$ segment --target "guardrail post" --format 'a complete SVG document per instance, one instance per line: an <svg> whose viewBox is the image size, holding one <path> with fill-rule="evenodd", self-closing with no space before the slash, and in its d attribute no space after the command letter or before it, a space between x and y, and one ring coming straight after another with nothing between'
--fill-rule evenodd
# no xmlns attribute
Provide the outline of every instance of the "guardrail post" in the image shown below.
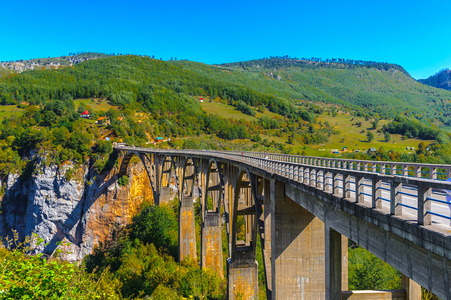
<svg viewBox="0 0 451 300"><path fill-rule="evenodd" d="M355 199L357 203L364 203L364 185L364 180L365 178L361 176L357 176L359 177L355 177L356 183L355 181L356 195L356 199Z"/></svg>
<svg viewBox="0 0 451 300"><path fill-rule="evenodd" d="M415 166L415 176L416 178L420 178L422 177L421 172L421 167L419 166Z"/></svg>
<svg viewBox="0 0 451 300"><path fill-rule="evenodd" d="M345 198L350 199L351 197L351 177L352 176L348 175L345 177L344 186L344 192Z"/></svg>
<svg viewBox="0 0 451 300"><path fill-rule="evenodd" d="M332 184L329 182L334 181L329 178L333 176L334 175L330 172L325 172L324 175L323 182L324 180L324 185L323 187L325 192L328 193L332 193Z"/></svg>
<svg viewBox="0 0 451 300"><path fill-rule="evenodd" d="M408 177L408 166L406 165L402 165L402 176Z"/></svg>
<svg viewBox="0 0 451 300"><path fill-rule="evenodd" d="M382 180L381 180L376 176L375 175L372 179L372 208L378 208L378 209L382 208L381 190Z"/></svg>
<svg viewBox="0 0 451 300"><path fill-rule="evenodd" d="M423 225L431 225L431 215L427 212L431 210L431 202L429 199L431 198L432 190L431 188L427 187L424 183L420 182L418 184L418 224Z"/></svg>
<svg viewBox="0 0 451 300"><path fill-rule="evenodd" d="M393 180L391 183L390 194L390 213L393 215L401 215L402 213L402 206L398 204L402 203L402 193L401 195L402 189L402 183L398 183Z"/></svg>
<svg viewBox="0 0 451 300"><path fill-rule="evenodd" d="M429 167L430 173L430 179L435 180L437 179L437 168L435 167Z"/></svg>
<svg viewBox="0 0 451 300"><path fill-rule="evenodd" d="M339 195L341 194L342 197L343 193L340 193L339 185L339 178L340 174L338 173L333 173L333 177L332 175L333 181L333 194L335 195Z"/></svg>
<svg viewBox="0 0 451 300"><path fill-rule="evenodd" d="M322 170L317 170L316 177L316 187L321 190L323 190L324 180L324 171ZM320 179L321 177L323 178L321 183ZM321 175L318 175L319 174Z"/></svg>
<svg viewBox="0 0 451 300"><path fill-rule="evenodd" d="M391 175L397 175L397 166L398 165L395 164L391 165Z"/></svg>
<svg viewBox="0 0 451 300"><path fill-rule="evenodd" d="M316 187L317 181L317 169L312 169L310 176L310 186Z"/></svg>
<svg viewBox="0 0 451 300"><path fill-rule="evenodd" d="M304 171L304 176L303 180L304 178L303 182L305 185L309 185L310 175L310 170L309 168L305 168Z"/></svg>

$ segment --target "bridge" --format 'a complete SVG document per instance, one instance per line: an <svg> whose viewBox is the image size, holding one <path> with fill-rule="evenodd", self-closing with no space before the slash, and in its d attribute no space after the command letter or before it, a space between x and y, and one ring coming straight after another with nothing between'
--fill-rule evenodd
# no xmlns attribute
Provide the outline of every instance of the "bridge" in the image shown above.
<svg viewBox="0 0 451 300"><path fill-rule="evenodd" d="M193 202L198 196L202 207L201 268L209 268L223 276L222 228L225 223L228 244L227 279L229 299L257 299L258 278L256 257L257 239L260 239L268 299L421 299L420 285L441 298L451 300L450 276L451 272L451 244L450 209L445 198L446 191L451 190L451 183L443 181L451 176L451 165L416 164L412 163L353 160L264 153L187 150L161 150L123 146L114 148L119 152L119 177L125 175L132 158L136 155L145 167L153 190L155 204L163 204L176 195L180 202L179 259L197 257ZM348 238L357 243L402 273L402 291L348 291L347 264Z"/></svg>

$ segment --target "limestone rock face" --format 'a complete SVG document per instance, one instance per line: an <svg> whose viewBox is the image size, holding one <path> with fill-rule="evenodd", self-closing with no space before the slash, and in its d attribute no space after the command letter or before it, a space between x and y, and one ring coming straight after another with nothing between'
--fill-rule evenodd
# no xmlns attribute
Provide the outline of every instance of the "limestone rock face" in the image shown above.
<svg viewBox="0 0 451 300"><path fill-rule="evenodd" d="M58 247L57 242L71 242L63 247L72 254L66 255L66 259L73 261L82 259L85 255L90 253L95 245L107 241L115 230L129 223L134 215L138 212L140 205L143 201L153 201L152 189L146 172L142 164L137 164L129 169L129 186L122 187L117 184L115 168L110 173L94 176L89 171L87 166L77 168L70 164L59 167L55 165L47 166L38 162L34 175L27 179L21 178L17 175L11 174L3 184L5 192L1 199L0 232L2 237L11 236L14 229L21 239L34 233L45 241L35 250L50 254ZM69 169L74 175L67 181L65 174Z"/></svg>

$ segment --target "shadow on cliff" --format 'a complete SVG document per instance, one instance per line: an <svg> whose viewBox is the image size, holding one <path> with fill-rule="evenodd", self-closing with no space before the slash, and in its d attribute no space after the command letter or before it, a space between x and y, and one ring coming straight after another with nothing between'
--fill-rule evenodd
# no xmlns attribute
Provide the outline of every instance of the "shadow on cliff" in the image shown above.
<svg viewBox="0 0 451 300"><path fill-rule="evenodd" d="M89 170L87 178L84 184L84 192L82 198L67 217L64 221L54 221L57 230L50 242L47 243L43 251L45 253L51 255L59 245L57 244L65 239L71 243L79 247L83 244L83 233L87 222L83 218L97 200L104 195L107 197L111 186L115 185L117 178L117 168L115 171L114 169L118 156L115 150L110 156L105 166L97 177L97 179L93 176L95 172L93 170L92 162L90 162ZM115 188L112 192L114 193L113 199L117 198L118 189ZM87 182L94 180L96 181L91 185ZM76 227L74 234L71 234L75 225Z"/></svg>
<svg viewBox="0 0 451 300"><path fill-rule="evenodd" d="M3 232L0 231L1 237L6 238L11 240L13 236L13 231L16 231L19 235L20 240L25 238L26 222L26 214L29 201L28 194L23 192L29 188L35 164L35 160L29 160L26 164L24 171L20 174L18 178L8 189L0 202L0 221L2 224Z"/></svg>

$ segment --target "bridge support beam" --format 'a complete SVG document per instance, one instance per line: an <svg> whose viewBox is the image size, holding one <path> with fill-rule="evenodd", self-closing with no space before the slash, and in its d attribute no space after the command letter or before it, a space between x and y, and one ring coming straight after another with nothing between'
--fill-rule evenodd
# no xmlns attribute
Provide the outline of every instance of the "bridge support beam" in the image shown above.
<svg viewBox="0 0 451 300"><path fill-rule="evenodd" d="M271 278L272 284L272 299L325 299L325 241L324 237L325 231L324 223L285 195L285 191L284 184L275 180L271 180L271 200L272 208L274 212L272 220L272 243L271 247L272 253L272 274Z"/></svg>
<svg viewBox="0 0 451 300"><path fill-rule="evenodd" d="M220 219L220 214L207 214L204 221L204 225L202 229L202 268L209 268L222 278L223 278L223 267L222 244L222 231Z"/></svg>
<svg viewBox="0 0 451 300"><path fill-rule="evenodd" d="M184 196L180 204L179 219L180 217L179 226L179 260L181 261L186 258L189 258L197 262L196 238L195 225L195 218L194 214L193 201L192 197L188 197Z"/></svg>

